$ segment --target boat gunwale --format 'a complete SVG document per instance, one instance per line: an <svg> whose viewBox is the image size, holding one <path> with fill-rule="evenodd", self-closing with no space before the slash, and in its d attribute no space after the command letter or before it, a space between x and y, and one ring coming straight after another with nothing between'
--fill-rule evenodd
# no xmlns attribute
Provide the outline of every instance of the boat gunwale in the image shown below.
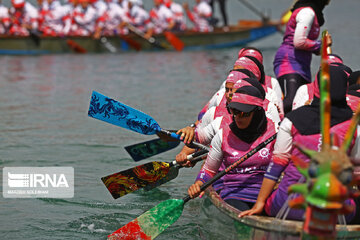
<svg viewBox="0 0 360 240"><path fill-rule="evenodd" d="M273 217L253 215L251 216L246 216L242 218L239 218L238 215L241 211L226 203L212 187L210 187L205 191L210 200L219 210L233 219L250 227L270 232L277 232L300 237L302 233L303 223L302 221L289 220L285 220L277 219ZM360 225L336 225L337 233L337 238L360 238Z"/></svg>

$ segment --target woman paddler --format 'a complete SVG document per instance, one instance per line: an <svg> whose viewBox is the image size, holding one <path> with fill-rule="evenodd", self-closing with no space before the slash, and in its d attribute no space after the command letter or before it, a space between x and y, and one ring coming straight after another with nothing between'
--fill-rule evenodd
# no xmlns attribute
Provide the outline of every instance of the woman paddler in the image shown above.
<svg viewBox="0 0 360 240"><path fill-rule="evenodd" d="M274 71L284 94L284 113L291 112L293 100L297 90L300 86L311 82L311 73L310 64L311 66L312 53L319 54L320 52L321 41L316 40L319 36L320 32L320 28L324 23L323 10L326 5L329 4L330 0L298 0L292 9L292 14L286 26L286 31L281 45L276 54L274 61ZM327 42L330 47L332 43L331 36L327 34Z"/></svg>
<svg viewBox="0 0 360 240"><path fill-rule="evenodd" d="M273 103L277 106L277 107L282 120L284 115L283 106L283 96L281 88L277 79L268 75L267 76L264 72L265 76L265 77L260 80L261 84L263 85L266 92L266 99ZM263 55L259 49L252 47L246 47L239 50L238 55L238 59L242 57L251 56L249 57L254 57L259 63L259 64L263 65ZM263 66L261 67L264 68Z"/></svg>
<svg viewBox="0 0 360 240"><path fill-rule="evenodd" d="M285 119L282 122L277 137L271 162L266 172L257 201L253 208L240 214L239 218L246 215L261 214L265 208L265 212L270 216L276 216L288 198L288 188L293 184L298 183L302 176L289 157L293 155L302 159L309 163L309 158L300 152L297 148L293 147L293 141L311 150L319 151L321 146L320 123L320 117L319 88L315 88L314 92L315 96L313 101L310 105L301 107L287 114ZM349 126L353 113L346 101L346 95L348 82L346 73L340 67L334 66L330 66L330 76L331 82L330 86L331 104L331 127L330 132L338 135L340 143L344 140L345 134ZM358 146L359 142L359 138L355 135L353 143L350 149L352 158L359 159L360 155ZM302 220L304 211L291 209L286 217L289 219ZM282 172L284 172L283 178L279 184L277 189L273 191L274 187L278 180ZM348 215L346 220L350 220L352 216ZM319 86L319 82L315 85Z"/></svg>
<svg viewBox="0 0 360 240"><path fill-rule="evenodd" d="M252 86L245 86L238 89L234 94L231 101L228 106L233 120L231 124L220 129L211 142L211 148L205 163L198 175L195 183L189 187L188 192L191 198L197 197L200 193L200 187L218 172L218 170L222 163L227 167L233 163L256 146L271 136L276 132L274 124L266 118L263 107L265 98L258 89ZM271 142L264 148L231 171L223 177L223 188L220 193L221 197L227 202L233 206L241 210L250 209L256 200L266 168L271 158L273 145Z"/></svg>

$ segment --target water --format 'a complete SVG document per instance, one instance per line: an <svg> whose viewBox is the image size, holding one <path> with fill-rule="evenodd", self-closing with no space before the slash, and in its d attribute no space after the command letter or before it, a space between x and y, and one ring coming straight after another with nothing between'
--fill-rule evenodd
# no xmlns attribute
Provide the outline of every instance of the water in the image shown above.
<svg viewBox="0 0 360 240"><path fill-rule="evenodd" d="M158 188L148 192L139 191L114 201L102 183L100 178L109 174L139 165L130 159L123 147L132 144L155 138L155 136L145 136L87 117L87 113L91 92L95 90L149 114L165 129L178 129L195 121L197 113L220 85L235 60L238 48L213 51L154 53L140 53L117 55L55 55L32 57L20 57L4 56L0 57L0 70L1 74L0 87L0 167L33 166L70 166L75 168L75 196L71 199L7 199L0 197L0 239L105 239L108 234L165 200L183 198L189 185L193 182L199 167L191 169L181 169L178 178ZM334 45L332 50L343 57L345 63L354 69L359 69L360 55L357 50L360 42L359 15L360 2L357 0L333 1L325 11L327 21L325 26L333 36ZM178 221L160 235L157 239L213 239L216 235L204 237L201 233L205 222L199 222L201 200L193 200L186 204L182 215ZM252 45L263 50L266 72L272 74L272 60L275 52L281 41L281 34L276 34ZM277 17L289 5L289 1L281 0L261 1L251 1L261 9L271 9L273 17ZM232 22L241 17L255 17L236 1L228 1ZM175 149L149 159L148 161L172 161L181 148ZM320 57L314 57L312 66L315 72L319 65ZM216 233L227 239L227 232Z"/></svg>

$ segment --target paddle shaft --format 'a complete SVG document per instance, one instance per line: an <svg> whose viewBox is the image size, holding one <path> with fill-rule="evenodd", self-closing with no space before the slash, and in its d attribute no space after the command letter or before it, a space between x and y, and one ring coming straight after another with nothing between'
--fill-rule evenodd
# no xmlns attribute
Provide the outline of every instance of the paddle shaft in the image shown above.
<svg viewBox="0 0 360 240"><path fill-rule="evenodd" d="M261 17L264 22L268 21L269 19L270 18L266 16L259 10L249 2L246 0L239 0L240 2L252 11L257 15Z"/></svg>
<svg viewBox="0 0 360 240"><path fill-rule="evenodd" d="M169 136L173 138L177 139L181 141L181 136L173 132L171 132L167 130L161 129L162 130L158 131ZM200 149L209 151L210 149L210 148L202 144L196 142L192 142L190 145L191 147L191 145L195 147Z"/></svg>
<svg viewBox="0 0 360 240"><path fill-rule="evenodd" d="M196 164L198 162L203 160L203 156L204 157L207 155L208 151L206 150L201 150L197 152L189 155L187 157L187 161L188 159L191 163L192 164ZM177 166L179 167L177 168L182 168L185 166L179 166L178 165L175 159L174 161L169 163L169 167Z"/></svg>
<svg viewBox="0 0 360 240"><path fill-rule="evenodd" d="M218 173L210 180L202 185L200 189L201 192L205 190L207 187L211 186L214 182L218 180L230 171L232 170L240 164L252 156L271 142L276 139L276 133L269 138L263 142L258 145L253 149L243 156L238 160L234 163L222 171ZM185 198L183 198L184 203L185 203L192 199L191 198L188 194Z"/></svg>
<svg viewBox="0 0 360 240"><path fill-rule="evenodd" d="M146 38L144 33L134 26L128 23L127 24L127 28L134 33L147 41L151 44L157 47L163 49L167 49L161 45L154 37Z"/></svg>

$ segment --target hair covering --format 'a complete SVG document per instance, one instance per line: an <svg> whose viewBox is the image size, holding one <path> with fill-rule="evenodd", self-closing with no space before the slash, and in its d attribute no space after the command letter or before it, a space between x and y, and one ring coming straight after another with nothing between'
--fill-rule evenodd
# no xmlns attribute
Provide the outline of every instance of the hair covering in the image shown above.
<svg viewBox="0 0 360 240"><path fill-rule="evenodd" d="M256 48L252 47L247 47L240 49L240 50L238 54L238 58L240 58L244 56L250 56L255 57L262 65L263 63L263 56L260 50Z"/></svg>
<svg viewBox="0 0 360 240"><path fill-rule="evenodd" d="M353 114L351 108L347 104L346 100L346 96L348 84L348 79L346 74L341 68L334 66L330 65L330 80L331 78L330 86L331 108L331 127L350 119ZM310 105L303 106L287 114L286 117L291 120L294 125L299 132L303 135L311 135L320 133L320 112L319 87L319 79L320 77L318 72L315 82L314 86L315 94L314 99Z"/></svg>
<svg viewBox="0 0 360 240"><path fill-rule="evenodd" d="M249 77L245 74L241 72L235 71L231 71L227 77L226 82L227 83L234 83L234 84L240 80L244 78L248 78Z"/></svg>
<svg viewBox="0 0 360 240"><path fill-rule="evenodd" d="M299 8L304 7L311 7L315 12L319 25L321 26L324 24L325 20L322 12L325 6L328 2L330 0L298 0L295 4L291 10L292 12Z"/></svg>
<svg viewBox="0 0 360 240"><path fill-rule="evenodd" d="M339 63L343 64L343 61L341 57L335 54L329 54L328 57L328 62L329 64L334 63Z"/></svg>
<svg viewBox="0 0 360 240"><path fill-rule="evenodd" d="M233 116L233 121L229 126L232 132L240 139L245 142L250 143L254 141L265 132L267 125L267 119L263 107L258 105L265 100L264 99L258 89L252 86L243 86L235 92L231 102L229 104L229 108L233 108L244 112L251 108L254 113L251 121L248 127L244 129L239 129L236 124ZM251 97L254 100L250 100Z"/></svg>
<svg viewBox="0 0 360 240"><path fill-rule="evenodd" d="M260 68L259 67L255 62L253 57L250 58L249 56L245 56L243 57L242 57L237 60L236 61L234 65L234 69L236 67L250 70L255 76L260 82L262 78L262 73Z"/></svg>

